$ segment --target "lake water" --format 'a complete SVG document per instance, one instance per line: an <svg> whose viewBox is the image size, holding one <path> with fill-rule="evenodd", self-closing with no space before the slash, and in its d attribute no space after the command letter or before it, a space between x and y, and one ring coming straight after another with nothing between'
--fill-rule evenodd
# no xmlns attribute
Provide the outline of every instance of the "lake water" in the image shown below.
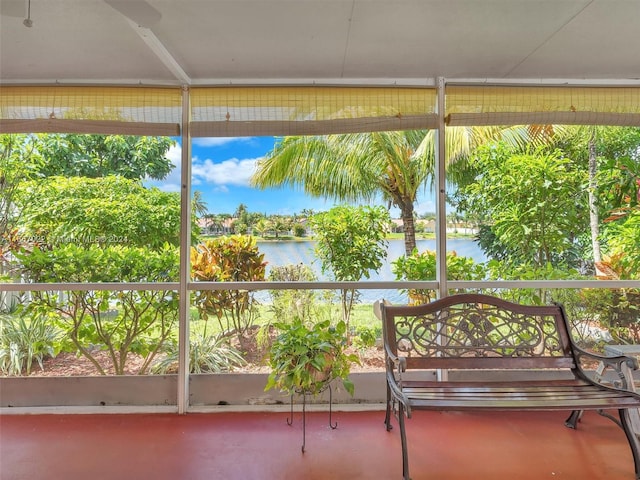
<svg viewBox="0 0 640 480"><path fill-rule="evenodd" d="M332 280L329 276L322 274L320 263L314 253L315 241L280 241L278 242L258 242L259 251L265 254L265 259L268 263L267 268L267 275L272 267L300 263L308 265L313 269L320 281ZM391 263L404 254L404 242L401 238L388 241L388 254L386 260L380 270L372 273L368 281L394 281L395 277L391 270ZM460 256L470 257L477 262L484 262L488 259L473 239L461 238L463 239L447 239L447 251L455 251ZM361 290L361 303L369 303L383 297L393 302L406 302L406 296L396 290ZM430 250L435 250L436 246L435 239L417 240L417 247L419 251Z"/></svg>

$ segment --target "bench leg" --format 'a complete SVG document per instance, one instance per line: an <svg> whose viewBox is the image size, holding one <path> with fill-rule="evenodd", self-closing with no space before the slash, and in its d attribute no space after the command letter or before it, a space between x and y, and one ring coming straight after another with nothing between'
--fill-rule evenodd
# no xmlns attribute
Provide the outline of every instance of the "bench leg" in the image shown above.
<svg viewBox="0 0 640 480"><path fill-rule="evenodd" d="M629 442L630 448L631 448L634 461L635 475L636 480L640 480L640 445L638 437L634 431L630 413L628 409L620 409L619 412L620 421Z"/></svg>
<svg viewBox="0 0 640 480"><path fill-rule="evenodd" d="M566 426L573 429L577 429L577 422L581 419L583 412L582 410L574 410L570 415L565 422Z"/></svg>
<svg viewBox="0 0 640 480"><path fill-rule="evenodd" d="M403 472L403 480L410 480L409 472L408 457L407 443L405 427L405 411L404 406L402 402L398 402L398 420L400 428L400 433L402 450Z"/></svg>
<svg viewBox="0 0 640 480"><path fill-rule="evenodd" d="M386 394L386 409L385 422L386 430L389 431L392 429L391 420L391 404L392 406L391 392L388 384L387 383Z"/></svg>

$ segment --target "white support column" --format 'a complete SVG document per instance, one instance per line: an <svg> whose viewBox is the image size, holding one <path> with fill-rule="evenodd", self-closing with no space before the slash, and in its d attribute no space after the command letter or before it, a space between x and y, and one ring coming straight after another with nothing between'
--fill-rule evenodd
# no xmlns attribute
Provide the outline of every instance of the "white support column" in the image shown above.
<svg viewBox="0 0 640 480"><path fill-rule="evenodd" d="M447 282L446 259L446 158L445 135L445 79L440 76L437 80L437 104L438 128L436 146L436 163L435 174L436 196L436 280L439 285L438 298L446 297L448 289Z"/></svg>
<svg viewBox="0 0 640 480"><path fill-rule="evenodd" d="M182 131L181 140L182 144L181 167L181 210L180 251L179 314L179 356L177 398L178 413L183 414L187 412L189 400L189 311L190 303L188 285L190 278L191 219L191 145L190 122L190 93L188 85L182 87Z"/></svg>
<svg viewBox="0 0 640 480"><path fill-rule="evenodd" d="M445 80L440 76L437 80L437 102L438 128L436 146L436 165L435 172L436 194L436 277L438 284L438 298L442 298L446 296L448 291L447 279L446 256L446 161L445 134ZM436 377L438 381L444 381L448 380L448 370L438 369L436 372ZM442 343L442 338L436 338L437 343Z"/></svg>

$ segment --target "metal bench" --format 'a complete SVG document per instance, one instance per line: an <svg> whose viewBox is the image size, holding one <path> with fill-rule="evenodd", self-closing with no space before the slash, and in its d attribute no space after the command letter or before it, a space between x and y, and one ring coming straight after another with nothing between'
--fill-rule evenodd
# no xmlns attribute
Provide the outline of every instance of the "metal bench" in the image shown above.
<svg viewBox="0 0 640 480"><path fill-rule="evenodd" d="M571 412L564 425L575 429L582 411L595 410L602 413L611 409L617 410L619 419L607 414L624 430L633 455L636 479L640 479L640 444L634 430L630 409L640 408L640 395L633 392L631 371L638 368L637 359L625 356L604 357L585 351L573 343L563 307L559 306L524 306L481 294L459 294L422 305L390 305L383 300L374 304L374 312L382 320L386 365L387 389L386 429L391 430L391 413L395 414L399 424L402 449L403 479L409 480L409 469L405 417L410 418L414 410L466 411L481 410L509 411L564 410ZM620 387L598 383L583 368L584 362L600 362L616 371L620 380ZM433 379L433 371L440 372L440 379ZM503 372L499 379L495 378L497 372Z"/></svg>

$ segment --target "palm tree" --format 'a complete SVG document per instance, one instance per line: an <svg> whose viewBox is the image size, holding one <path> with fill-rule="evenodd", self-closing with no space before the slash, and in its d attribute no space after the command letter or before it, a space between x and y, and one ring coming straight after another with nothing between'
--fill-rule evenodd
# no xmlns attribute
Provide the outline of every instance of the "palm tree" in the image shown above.
<svg viewBox="0 0 640 480"><path fill-rule="evenodd" d="M270 227L269 221L265 218L262 218L256 222L253 227L254 231L259 235L263 237L265 237Z"/></svg>
<svg viewBox="0 0 640 480"><path fill-rule="evenodd" d="M240 219L244 220L243 216L244 218L248 213L248 209L246 205L242 203L240 203L236 209L234 213L234 217Z"/></svg>
<svg viewBox="0 0 640 480"><path fill-rule="evenodd" d="M414 205L420 188L425 188L435 180L436 130L401 131L298 137L284 137L265 158L258 163L256 172L251 180L253 186L264 188L284 186L302 187L307 194L346 202L371 201L380 195L386 201L399 208L404 228L405 253L409 256L416 247L414 217ZM448 162L458 161L483 142L491 140L502 139L520 147L537 136L542 138L545 134L526 127L453 127L446 130Z"/></svg>
<svg viewBox="0 0 640 480"><path fill-rule="evenodd" d="M426 137L427 131L405 131L304 137L284 137L258 166L257 171L252 178L252 184L260 188L266 188L284 185L302 186L307 194L348 202L371 201L381 194L385 200L398 207L405 227L405 248L408 254L415 248L415 233L413 221L414 204L418 190L433 173L434 162L423 157L430 153L420 148Z"/></svg>
<svg viewBox="0 0 640 480"><path fill-rule="evenodd" d="M192 203L192 209L195 214L199 217L203 217L207 215L208 211L207 204L203 199L201 191L196 190L193 192Z"/></svg>

